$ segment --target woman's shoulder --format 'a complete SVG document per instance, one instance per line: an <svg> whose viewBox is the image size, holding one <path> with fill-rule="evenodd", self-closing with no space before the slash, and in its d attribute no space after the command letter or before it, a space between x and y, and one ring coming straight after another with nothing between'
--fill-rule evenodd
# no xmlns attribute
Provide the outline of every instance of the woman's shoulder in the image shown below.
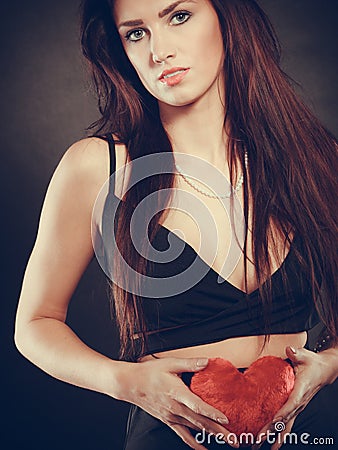
<svg viewBox="0 0 338 450"><path fill-rule="evenodd" d="M75 142L67 149L62 158L60 164L65 170L70 169L74 175L81 177L96 177L103 176L105 173L107 168L108 146L104 140L94 137L87 137L89 138L84 138Z"/></svg>
<svg viewBox="0 0 338 450"><path fill-rule="evenodd" d="M65 152L60 163L60 169L64 171L70 171L79 181L84 180L87 185L92 183L97 184L102 186L110 176L110 160L113 156L107 139L98 137L87 137L73 143ZM112 137L116 143L114 148L115 153L116 169L122 166L127 155L127 150L125 145L119 141L116 136L112 135Z"/></svg>

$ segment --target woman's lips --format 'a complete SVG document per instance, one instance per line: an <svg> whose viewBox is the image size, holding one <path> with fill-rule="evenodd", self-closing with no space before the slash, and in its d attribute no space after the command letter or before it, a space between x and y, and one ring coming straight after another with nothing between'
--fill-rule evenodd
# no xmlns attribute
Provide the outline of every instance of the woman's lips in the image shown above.
<svg viewBox="0 0 338 450"><path fill-rule="evenodd" d="M186 75L189 71L191 69L187 68L189 69L179 69L174 71L168 72L164 75L161 76L160 81L160 82L169 86L173 86L181 82Z"/></svg>

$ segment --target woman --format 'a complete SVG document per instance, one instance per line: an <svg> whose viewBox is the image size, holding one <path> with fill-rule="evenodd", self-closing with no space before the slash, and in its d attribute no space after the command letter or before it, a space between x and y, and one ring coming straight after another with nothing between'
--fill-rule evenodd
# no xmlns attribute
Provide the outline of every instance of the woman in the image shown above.
<svg viewBox="0 0 338 450"><path fill-rule="evenodd" d="M291 361L297 375L294 390L274 419L285 422L284 434L292 430L323 436L334 432L329 420L330 403L324 411L319 405L331 401L338 370L338 336L335 245L337 221L334 205L337 167L336 140L323 128L292 91L288 78L279 67L279 45L270 23L254 0L190 0L171 2L167 0L91 0L83 3L82 46L93 71L103 116L96 126L103 139L95 137L77 142L66 152L52 178L43 208L37 239L26 270L16 321L16 346L25 356L54 377L132 403L125 449L239 447L229 436L227 417L188 390L189 375L205 368L210 357L226 358L238 368L246 368L261 356L274 355ZM113 361L84 345L65 323L69 299L95 251L112 282L116 318L121 332L121 361ZM163 251L168 239L174 246L186 243L185 252L173 263L150 264L149 247L135 240L129 228L144 197L158 193L154 220L149 220L149 238L154 247ZM321 317L330 335L330 348L317 353L305 348L308 331ZM179 283L177 292L168 293L161 278L179 275L192 260L198 261L196 283L185 289ZM176 189L198 202L186 210L172 209ZM194 435L203 428L209 433L221 433L226 443L198 443ZM117 173L110 179L108 197L94 203L108 176ZM220 192L219 176L231 181L230 191ZM154 178L141 171L160 160ZM243 238L243 252L238 253L232 244L240 234ZM236 216L236 198L244 211L243 224ZM94 209L94 226L101 234L91 239L91 216ZM263 447L277 449L282 443L263 443ZM125 190L135 177L142 181ZM214 226L211 234L205 211ZM121 170L126 180L120 181L118 174ZM145 252L135 251L138 243ZM184 240L173 231L183 232ZM147 274L151 284L143 283Z"/></svg>

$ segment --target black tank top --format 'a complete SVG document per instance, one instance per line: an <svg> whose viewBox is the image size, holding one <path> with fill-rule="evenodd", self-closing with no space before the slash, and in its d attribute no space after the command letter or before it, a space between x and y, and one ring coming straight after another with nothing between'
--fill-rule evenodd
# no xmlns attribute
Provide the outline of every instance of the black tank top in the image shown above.
<svg viewBox="0 0 338 450"><path fill-rule="evenodd" d="M263 335L267 332L274 334L285 334L302 332L310 329L319 322L312 297L308 274L300 267L294 253L294 247L299 244L297 237L294 238L289 251L280 268L271 275L272 295L269 319L270 325L267 331L264 326L262 302L258 288L248 295L227 281L219 282L218 274L202 260L194 249L177 235L162 225L152 244L159 252L169 248L168 238L173 246L185 247L176 260L165 263L154 263L151 275L160 279L163 284L166 277L171 277L187 269L194 261L199 269L206 271L204 275L194 286L176 295L159 298L140 297L139 300L147 328L146 333L146 350L142 355L175 349L217 342L234 337L257 335ZM114 195L114 186L110 186L109 193L105 204L102 221L102 234L112 233L110 206L111 202L121 201ZM110 136L105 139L109 142L110 164L110 176L116 171L115 142ZM102 250L106 259L112 261L111 255L108 248ZM281 273L282 267L286 274L287 284L283 283ZM136 345L140 335L135 329ZM105 238L101 236L103 242L108 242Z"/></svg>

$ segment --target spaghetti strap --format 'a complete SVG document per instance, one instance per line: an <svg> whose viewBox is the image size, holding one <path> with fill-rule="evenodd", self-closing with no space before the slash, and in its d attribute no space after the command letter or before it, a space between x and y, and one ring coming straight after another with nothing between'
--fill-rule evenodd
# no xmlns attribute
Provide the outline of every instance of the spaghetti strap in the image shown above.
<svg viewBox="0 0 338 450"><path fill-rule="evenodd" d="M108 142L109 148L110 168L110 176L111 176L115 173L116 167L116 163L115 142L111 134L107 134L106 138Z"/></svg>
<svg viewBox="0 0 338 450"><path fill-rule="evenodd" d="M96 135L92 136L103 140L107 142L109 147L109 176L111 176L115 173L116 169L116 153L115 144L122 144L122 142L118 140L115 141L111 133L110 133L106 135Z"/></svg>
<svg viewBox="0 0 338 450"><path fill-rule="evenodd" d="M122 143L119 140L115 141L111 133L110 133L106 135L96 135L92 136L103 140L107 142L108 143L109 151L109 195L114 195L115 189L115 177L112 177L116 170L116 153L115 144L118 143Z"/></svg>

